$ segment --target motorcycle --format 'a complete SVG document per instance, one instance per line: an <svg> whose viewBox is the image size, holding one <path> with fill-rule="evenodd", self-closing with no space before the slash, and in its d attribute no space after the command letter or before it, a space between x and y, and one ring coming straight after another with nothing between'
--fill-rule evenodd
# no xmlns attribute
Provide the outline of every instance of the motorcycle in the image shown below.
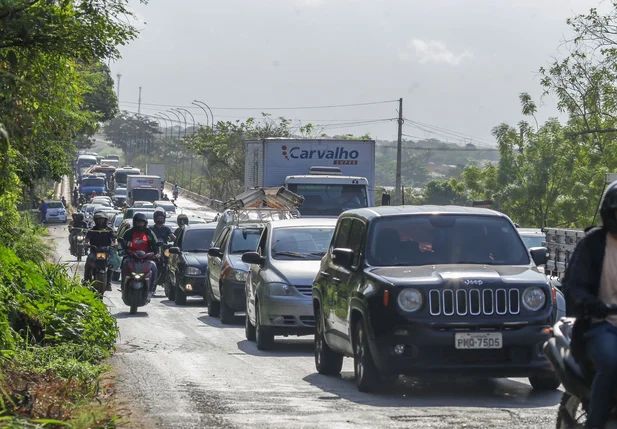
<svg viewBox="0 0 617 429"><path fill-rule="evenodd" d="M123 283L122 292L122 299L125 305L130 306L130 314L135 314L138 307L142 307L147 304L147 300L152 272L152 268L154 253L150 252L147 253L141 250L135 252L127 248L127 256L129 260L127 264L126 274L126 278L122 279Z"/></svg>
<svg viewBox="0 0 617 429"><path fill-rule="evenodd" d="M166 284L166 279L168 274L168 270L169 258L170 254L169 249L174 245L171 243L164 243L159 240L158 244L162 251L161 257L157 262L158 273L158 277L155 284L165 286Z"/></svg>
<svg viewBox="0 0 617 429"><path fill-rule="evenodd" d="M562 384L565 391L562 397L558 411L556 429L571 429L584 427L589 406L592 383L595 375L591 365L581 365L575 361L571 353L571 339L575 318L564 317L556 323L552 329L552 337L543 345L543 352L552 364L558 379ZM617 407L612 410L609 420L611 427L617 424ZM608 315L617 315L617 307L609 307Z"/></svg>
<svg viewBox="0 0 617 429"><path fill-rule="evenodd" d="M71 252L72 255L77 257L77 261L81 262L82 258L86 255L84 244L86 230L83 228L72 228L71 231L71 237L70 237L72 241Z"/></svg>
<svg viewBox="0 0 617 429"><path fill-rule="evenodd" d="M108 246L104 247L97 247L93 245L89 245L95 255L94 261L90 262L90 266L93 271L94 281L94 286L100 297L103 296L108 284L108 272L110 265L110 254L113 248Z"/></svg>

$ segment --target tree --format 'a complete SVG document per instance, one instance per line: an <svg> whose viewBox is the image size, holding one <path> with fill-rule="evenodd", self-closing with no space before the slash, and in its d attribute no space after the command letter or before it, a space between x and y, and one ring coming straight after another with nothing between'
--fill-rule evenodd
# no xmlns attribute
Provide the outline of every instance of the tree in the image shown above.
<svg viewBox="0 0 617 429"><path fill-rule="evenodd" d="M0 62L2 66L0 73L0 113L6 133L2 138L8 163L12 165L21 183L31 187L37 180L57 180L69 171L75 149L73 142L76 138L93 133L99 120L114 110L99 106L90 111L96 103L88 104L87 95L96 93L92 73L101 67L101 61L119 57L118 45L125 44L138 34L127 18L133 17L125 0L5 0L0 6ZM0 193L12 192L16 189L0 188ZM0 174L9 174L7 169L1 169Z"/></svg>
<svg viewBox="0 0 617 429"><path fill-rule="evenodd" d="M292 137L291 121L283 117L273 118L269 115L264 114L261 122L252 118L242 122L219 122L215 125L214 130L210 127L200 127L197 132L187 136L184 142L187 148L193 150L206 160L206 180L211 198L225 200L241 192L244 186L244 141L251 139L260 139L272 137Z"/></svg>
<svg viewBox="0 0 617 429"><path fill-rule="evenodd" d="M424 188L423 204L442 205L467 205L468 201L465 191L465 187L463 183L455 179L450 179L446 181L433 180L428 182Z"/></svg>
<svg viewBox="0 0 617 429"><path fill-rule="evenodd" d="M135 156L141 154L159 154L163 157L173 157L178 150L180 146L177 141L175 145L158 139L159 129L159 123L145 116L122 111L118 116L112 119L103 126L103 135L116 147L120 148L125 154L125 158L130 165Z"/></svg>

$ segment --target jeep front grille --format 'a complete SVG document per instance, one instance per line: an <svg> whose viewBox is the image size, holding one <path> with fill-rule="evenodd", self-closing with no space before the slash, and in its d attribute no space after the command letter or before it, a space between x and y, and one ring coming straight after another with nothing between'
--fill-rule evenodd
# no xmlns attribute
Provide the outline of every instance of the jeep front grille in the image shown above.
<svg viewBox="0 0 617 429"><path fill-rule="evenodd" d="M502 288L498 289L490 289L460 289L456 290L448 289L433 289L429 291L428 298L429 311L431 315L436 316L442 315L447 316L464 316L468 315L472 316L485 315L504 315L508 314L513 315L519 314L520 310L520 293L518 289L512 288L507 290Z"/></svg>

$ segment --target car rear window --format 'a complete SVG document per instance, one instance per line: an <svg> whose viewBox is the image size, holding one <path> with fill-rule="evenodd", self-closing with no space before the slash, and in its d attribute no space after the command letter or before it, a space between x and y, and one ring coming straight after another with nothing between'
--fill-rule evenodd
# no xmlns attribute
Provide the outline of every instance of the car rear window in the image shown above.
<svg viewBox="0 0 617 429"><path fill-rule="evenodd" d="M238 254L255 251L259 242L262 230L261 228L236 228L232 234L230 248L230 253L234 254Z"/></svg>
<svg viewBox="0 0 617 429"><path fill-rule="evenodd" d="M206 229L202 230L189 230L185 231L183 238L182 245L182 251L193 252L199 251L202 252L206 252L209 250L212 239L214 235L214 229Z"/></svg>

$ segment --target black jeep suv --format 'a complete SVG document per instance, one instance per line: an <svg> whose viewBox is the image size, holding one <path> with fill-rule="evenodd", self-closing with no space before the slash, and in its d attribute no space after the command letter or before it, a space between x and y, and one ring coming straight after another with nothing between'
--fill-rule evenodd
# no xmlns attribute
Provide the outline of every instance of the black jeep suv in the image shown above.
<svg viewBox="0 0 617 429"><path fill-rule="evenodd" d="M316 326L315 345L315 361L318 372L325 374L340 374L343 356L353 357L356 383L361 391L372 391L385 380L395 379L399 374L416 375L433 373L499 377L528 377L535 389L555 389L560 385L540 348L550 336L555 296L545 276L536 266L546 263L546 248L527 249L512 222L503 214L485 209L450 206L403 206L349 210L340 216L331 244L313 284L313 297Z"/></svg>

